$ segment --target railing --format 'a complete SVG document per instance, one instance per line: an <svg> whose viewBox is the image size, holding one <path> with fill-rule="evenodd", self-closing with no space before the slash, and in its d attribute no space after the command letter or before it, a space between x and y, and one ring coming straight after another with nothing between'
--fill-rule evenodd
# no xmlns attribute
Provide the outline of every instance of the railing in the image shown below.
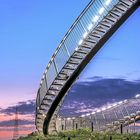
<svg viewBox="0 0 140 140"><path fill-rule="evenodd" d="M37 97L37 106L41 106L40 105L47 91L58 74L64 66L70 57L72 55L79 45L81 45L84 39L92 29L96 27L98 24L119 1L120 0L92 0L88 5L83 11L80 16L79 16L66 34L62 40L60 44L53 55L43 75L43 77L41 81Z"/></svg>
<svg viewBox="0 0 140 140"><path fill-rule="evenodd" d="M140 101L140 94L137 94L134 98L130 99L126 99L124 100L113 104L102 108L100 108L95 111L91 113L84 114L80 116L76 117L77 116L65 117L58 117L57 120L57 130L60 131L71 130L75 130L79 129L86 128L92 129L92 131L99 132L110 131L109 126L111 126L111 130L114 131L118 130L118 126L120 129L120 125L123 124L123 128L124 127L126 127L135 122L135 120L140 120L140 105L139 107ZM123 120L123 123L122 122Z"/></svg>

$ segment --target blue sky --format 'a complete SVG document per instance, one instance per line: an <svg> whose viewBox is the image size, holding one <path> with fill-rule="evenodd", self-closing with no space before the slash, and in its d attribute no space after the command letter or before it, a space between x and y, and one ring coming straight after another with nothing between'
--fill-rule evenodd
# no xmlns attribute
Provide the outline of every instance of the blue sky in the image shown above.
<svg viewBox="0 0 140 140"><path fill-rule="evenodd" d="M5 125L4 126L0 125L0 140L10 140L13 134L13 125L7 127L7 123L11 122L12 125L13 123L15 108L15 103L20 109L20 111L24 112L23 110L29 111L29 113L21 114L19 115L20 123L23 121L32 121L32 124L26 125L25 123L21 128L20 126L19 134L22 135L28 134L35 130L34 121L35 101L36 95L43 72L53 53L59 44L59 43L69 28L77 17L81 12L86 5L88 4L89 0L85 0L83 1L79 0L73 1L75 0L67 1L63 0L59 1L43 0L40 1L36 0L0 0L0 123ZM9 109L13 111L9 116L6 111L10 112ZM22 109L19 107L22 106Z"/></svg>
<svg viewBox="0 0 140 140"><path fill-rule="evenodd" d="M39 86L40 80L47 64L53 53L64 35L74 21L84 8L88 4L89 0L83 0L85 1L77 0L67 1L63 0L59 1L44 0L40 1L34 0L21 0L23 1L15 0L0 0L0 20L1 18L0 27L0 32L1 30L0 39L0 50L1 54L0 55L0 97L2 100L0 103L0 105L4 106L15 103L18 101L26 100L27 99L36 97L36 93Z"/></svg>
<svg viewBox="0 0 140 140"><path fill-rule="evenodd" d="M92 59L80 76L80 80L84 80L87 78L97 76L112 78L123 78L129 80L140 80L140 45L139 40L140 30L139 32L140 26L140 9L136 9L138 10L130 17L127 20L113 35L105 44L100 50L97 54L94 59Z"/></svg>
<svg viewBox="0 0 140 140"><path fill-rule="evenodd" d="M40 2L31 0L31 1L26 0L22 1L14 0L2 0L0 3L0 19L1 17L0 28L1 33L0 36L0 92L0 97L2 100L0 104L2 106L6 106L17 102L18 101L26 100L31 98L35 98L42 74L47 64L53 53L68 29L90 0L80 1L81 0L73 1L67 1L63 0L54 2L48 0L46 1L44 0ZM139 8L127 21L114 35L105 45L82 73L80 80L84 80L86 78L91 76L116 77L123 77L131 79L136 79L140 77L139 53L139 43L136 41L139 39L140 17L139 19L140 11Z"/></svg>

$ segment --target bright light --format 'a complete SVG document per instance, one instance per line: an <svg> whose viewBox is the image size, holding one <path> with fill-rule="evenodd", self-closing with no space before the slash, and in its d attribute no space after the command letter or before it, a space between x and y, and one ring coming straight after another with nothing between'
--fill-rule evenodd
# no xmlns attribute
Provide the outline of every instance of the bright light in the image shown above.
<svg viewBox="0 0 140 140"><path fill-rule="evenodd" d="M122 104L123 102L124 101L120 101L119 103L118 101L118 104Z"/></svg>
<svg viewBox="0 0 140 140"><path fill-rule="evenodd" d="M51 58L51 61L53 61L53 58Z"/></svg>
<svg viewBox="0 0 140 140"><path fill-rule="evenodd" d="M106 0L105 5L108 6L111 2L113 0Z"/></svg>
<svg viewBox="0 0 140 140"><path fill-rule="evenodd" d="M81 45L83 41L82 39L81 39L78 44Z"/></svg>
<svg viewBox="0 0 140 140"><path fill-rule="evenodd" d="M93 26L93 24L89 24L88 28L89 32L92 28Z"/></svg>
<svg viewBox="0 0 140 140"><path fill-rule="evenodd" d="M87 38L86 37L88 34L86 31L83 36L83 38Z"/></svg>
<svg viewBox="0 0 140 140"><path fill-rule="evenodd" d="M78 47L74 50L77 51L79 48Z"/></svg>
<svg viewBox="0 0 140 140"><path fill-rule="evenodd" d="M113 106L108 106L107 109L109 109Z"/></svg>
<svg viewBox="0 0 140 140"><path fill-rule="evenodd" d="M87 113L86 116L90 116L90 113Z"/></svg>
<svg viewBox="0 0 140 140"><path fill-rule="evenodd" d="M140 94L138 94L134 97L136 98L140 97Z"/></svg>
<svg viewBox="0 0 140 140"><path fill-rule="evenodd" d="M128 101L126 100L122 101L125 103Z"/></svg>
<svg viewBox="0 0 140 140"><path fill-rule="evenodd" d="M137 114L133 113L129 115L132 117L135 117L136 115Z"/></svg>
<svg viewBox="0 0 140 140"><path fill-rule="evenodd" d="M116 102L115 104L111 105L115 107L116 106L117 106Z"/></svg>
<svg viewBox="0 0 140 140"><path fill-rule="evenodd" d="M105 9L102 7L99 11L100 16L104 11Z"/></svg>
<svg viewBox="0 0 140 140"><path fill-rule="evenodd" d="M91 113L92 115L96 113L94 112Z"/></svg>
<svg viewBox="0 0 140 140"><path fill-rule="evenodd" d="M46 78L45 77L44 73L42 79Z"/></svg>
<svg viewBox="0 0 140 140"><path fill-rule="evenodd" d="M67 118L67 120L70 120L72 118Z"/></svg>
<svg viewBox="0 0 140 140"><path fill-rule="evenodd" d="M105 107L100 110L104 111L106 110L106 109Z"/></svg>
<svg viewBox="0 0 140 140"><path fill-rule="evenodd" d="M99 110L98 108L97 112L101 112L100 108Z"/></svg>
<svg viewBox="0 0 140 140"><path fill-rule="evenodd" d="M97 21L99 18L100 17L96 15L93 19L93 22L97 22Z"/></svg>
<svg viewBox="0 0 140 140"><path fill-rule="evenodd" d="M85 117L85 115L81 115L81 117Z"/></svg>
<svg viewBox="0 0 140 140"><path fill-rule="evenodd" d="M48 65L48 69L50 66L50 62Z"/></svg>

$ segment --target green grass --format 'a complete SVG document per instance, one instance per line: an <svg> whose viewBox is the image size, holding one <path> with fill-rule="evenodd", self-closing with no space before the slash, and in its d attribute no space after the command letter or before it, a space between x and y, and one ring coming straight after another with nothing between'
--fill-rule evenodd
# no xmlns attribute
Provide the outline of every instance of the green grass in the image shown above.
<svg viewBox="0 0 140 140"><path fill-rule="evenodd" d="M46 137L38 135L33 135L35 136L30 135L27 137L17 139L20 140L68 140L68 136L70 139L71 140L111 140L111 136L112 138L112 140L140 140L140 134L122 134L124 135L113 133L94 133L90 131L92 130L86 129L81 129L79 130L74 130L62 132L60 132L56 135L47 135Z"/></svg>

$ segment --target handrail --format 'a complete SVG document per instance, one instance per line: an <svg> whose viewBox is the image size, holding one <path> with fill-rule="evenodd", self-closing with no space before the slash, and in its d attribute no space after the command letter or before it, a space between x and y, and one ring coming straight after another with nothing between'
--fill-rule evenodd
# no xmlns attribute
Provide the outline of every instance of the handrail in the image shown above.
<svg viewBox="0 0 140 140"><path fill-rule="evenodd" d="M120 0L91 0L90 2L78 17L72 25L65 35L54 53L51 58L46 68L40 83L39 89L41 89L44 79L46 78L46 83L48 90L57 75L73 53L76 48L80 45L82 44L82 42L86 36L91 30L91 29L95 28L98 24L119 1ZM64 57L60 55L65 55L66 57L65 59ZM57 63L58 59L63 59L58 61ZM61 54L59 55L59 53L63 53ZM51 72L51 74L48 73ZM60 63L62 64L59 64Z"/></svg>

